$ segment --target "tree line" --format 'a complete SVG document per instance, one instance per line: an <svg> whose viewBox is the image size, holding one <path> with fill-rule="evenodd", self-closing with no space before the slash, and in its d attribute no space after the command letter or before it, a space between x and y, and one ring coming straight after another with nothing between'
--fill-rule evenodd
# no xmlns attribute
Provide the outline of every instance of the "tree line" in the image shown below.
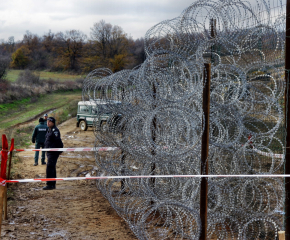
<svg viewBox="0 0 290 240"><path fill-rule="evenodd" d="M97 68L104 67L109 68L114 72L129 68L130 69L142 63L145 59L144 42L144 38L134 40L126 34L120 26L114 26L102 20L93 25L89 37L80 30L72 30L54 33L50 31L42 36L26 31L22 40L15 42L13 36L9 37L7 41L2 40L0 47L0 80L4 75L1 70L9 67L15 69L46 70L57 71L71 71L79 73L87 73Z"/></svg>

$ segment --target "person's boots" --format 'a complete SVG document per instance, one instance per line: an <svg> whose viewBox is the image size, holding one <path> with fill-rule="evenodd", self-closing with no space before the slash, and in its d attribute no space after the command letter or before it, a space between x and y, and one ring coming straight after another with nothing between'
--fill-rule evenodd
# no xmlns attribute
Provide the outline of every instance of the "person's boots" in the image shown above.
<svg viewBox="0 0 290 240"><path fill-rule="evenodd" d="M53 185L45 185L47 186L43 187L43 190L51 190L55 189L55 186Z"/></svg>
<svg viewBox="0 0 290 240"><path fill-rule="evenodd" d="M41 163L42 165L46 165L45 158L45 156L41 156Z"/></svg>

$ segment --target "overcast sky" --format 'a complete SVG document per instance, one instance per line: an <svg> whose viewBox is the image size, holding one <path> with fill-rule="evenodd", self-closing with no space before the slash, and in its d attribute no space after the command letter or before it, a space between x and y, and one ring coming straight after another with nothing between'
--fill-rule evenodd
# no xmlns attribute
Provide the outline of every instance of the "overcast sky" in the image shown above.
<svg viewBox="0 0 290 240"><path fill-rule="evenodd" d="M7 41L8 37L14 36L15 41L22 40L23 36L27 30L34 34L42 36L50 30L54 33L73 29L82 31L90 38L90 29L94 23L98 22L103 19L108 23L122 27L124 32L135 39L143 37L148 29L158 23L164 20L171 19L180 15L183 10L195 1L193 0L102 0L1 0L0 9L0 39Z"/></svg>

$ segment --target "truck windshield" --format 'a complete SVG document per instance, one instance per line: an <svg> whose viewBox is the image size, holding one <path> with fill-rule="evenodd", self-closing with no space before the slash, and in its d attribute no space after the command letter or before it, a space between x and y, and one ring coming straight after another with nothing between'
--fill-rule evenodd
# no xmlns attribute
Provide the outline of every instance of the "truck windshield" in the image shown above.
<svg viewBox="0 0 290 240"><path fill-rule="evenodd" d="M85 106L86 105L82 105L80 106L79 107L79 111L83 113L88 113L89 111L89 107Z"/></svg>

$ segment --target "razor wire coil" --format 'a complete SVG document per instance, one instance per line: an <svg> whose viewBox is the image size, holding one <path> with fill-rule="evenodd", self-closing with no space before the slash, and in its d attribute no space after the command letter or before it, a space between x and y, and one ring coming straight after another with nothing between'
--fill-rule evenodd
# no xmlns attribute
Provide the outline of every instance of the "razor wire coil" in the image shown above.
<svg viewBox="0 0 290 240"><path fill-rule="evenodd" d="M111 175L137 175L202 174L200 164L204 114L202 108L203 80L207 74L204 70L204 63L211 63L209 168L209 174L278 174L283 170L284 158L276 158L276 153L284 155L284 129L283 96L285 89L284 70L285 2L281 1L271 3L261 0L252 5L248 1L236 0L198 0L185 9L177 18L161 22L148 30L145 36L145 52L147 57L143 64L131 70L125 70L115 73L108 69L97 69L90 73L85 80L83 90L83 100L93 102L102 109L94 120L96 147L113 146L120 148L119 152L96 152L95 156L100 174ZM201 228L199 212L200 179L159 178L161 179L110 179L97 182L98 187L118 213L128 224L139 239L199 239ZM208 198L208 238L225 239L276 239L278 230L282 229L283 193L283 182L279 179L254 179L218 178L208 180L209 187ZM106 127L100 125L101 114L112 113Z"/></svg>

